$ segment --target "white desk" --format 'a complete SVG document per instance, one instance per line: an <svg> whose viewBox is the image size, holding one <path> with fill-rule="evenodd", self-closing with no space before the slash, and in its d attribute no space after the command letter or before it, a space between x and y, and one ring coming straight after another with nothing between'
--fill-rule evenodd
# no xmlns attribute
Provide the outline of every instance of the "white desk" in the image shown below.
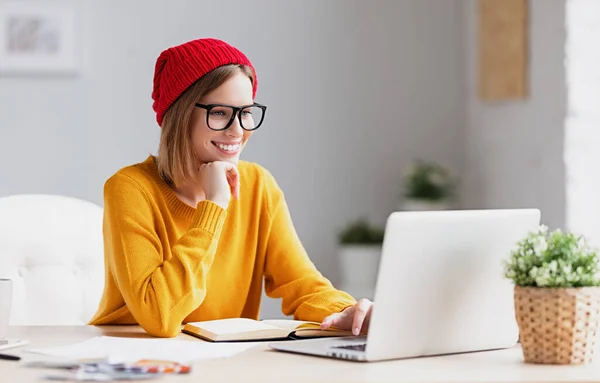
<svg viewBox="0 0 600 383"><path fill-rule="evenodd" d="M203 361L194 364L192 374L166 376L154 381L159 382L244 382L354 382L562 382L600 382L600 362L582 366L549 366L524 364L520 348L498 351L370 363L363 363L289 354L272 351L263 343L257 343L255 348L231 358ZM8 337L29 339L29 345L0 352L24 356L23 361L39 357L22 351L26 348L67 344L102 335L132 337L147 337L138 326L108 326L104 327L77 326L73 327L11 327ZM0 360L0 383L23 383L44 381L40 378L46 371L24 367L21 362ZM176 339L187 339L200 340L181 333Z"/></svg>

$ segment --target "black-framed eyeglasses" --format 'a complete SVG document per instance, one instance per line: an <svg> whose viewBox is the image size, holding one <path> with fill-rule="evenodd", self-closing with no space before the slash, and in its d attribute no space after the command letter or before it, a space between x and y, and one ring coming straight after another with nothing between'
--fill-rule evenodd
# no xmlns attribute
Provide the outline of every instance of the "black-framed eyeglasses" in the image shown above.
<svg viewBox="0 0 600 383"><path fill-rule="evenodd" d="M238 107L221 104L204 104L196 103L195 105L206 110L206 121L207 125L211 130L218 131L222 131L228 129L232 124L237 115L241 128L247 131L252 131L258 129L263 122L266 112L267 106L256 103Z"/></svg>

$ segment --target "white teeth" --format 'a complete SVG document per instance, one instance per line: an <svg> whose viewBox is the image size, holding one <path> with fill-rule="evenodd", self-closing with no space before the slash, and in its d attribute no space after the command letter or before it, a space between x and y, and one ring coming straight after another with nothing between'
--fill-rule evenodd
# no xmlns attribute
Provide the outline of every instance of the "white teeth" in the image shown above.
<svg viewBox="0 0 600 383"><path fill-rule="evenodd" d="M227 151L236 151L239 149L240 145L240 144L229 145L219 144L221 143L216 143L217 146L221 149Z"/></svg>

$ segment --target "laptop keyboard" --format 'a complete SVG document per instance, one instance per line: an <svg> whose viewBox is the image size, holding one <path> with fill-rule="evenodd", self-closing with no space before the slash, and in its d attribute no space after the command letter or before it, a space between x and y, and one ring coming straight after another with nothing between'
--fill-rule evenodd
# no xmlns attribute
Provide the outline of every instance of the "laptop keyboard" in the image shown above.
<svg viewBox="0 0 600 383"><path fill-rule="evenodd" d="M362 343L360 344L345 345L339 346L334 346L331 348L340 349L344 349L358 351L365 351L366 347L366 343Z"/></svg>

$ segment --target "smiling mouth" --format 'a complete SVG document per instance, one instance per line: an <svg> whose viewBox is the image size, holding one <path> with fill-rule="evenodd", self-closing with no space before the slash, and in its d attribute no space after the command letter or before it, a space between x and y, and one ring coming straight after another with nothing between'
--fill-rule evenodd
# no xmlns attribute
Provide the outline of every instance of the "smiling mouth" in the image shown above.
<svg viewBox="0 0 600 383"><path fill-rule="evenodd" d="M228 154L236 154L240 151L241 147L241 143L230 144L218 143L213 141L212 144L217 147L220 151L225 153Z"/></svg>

